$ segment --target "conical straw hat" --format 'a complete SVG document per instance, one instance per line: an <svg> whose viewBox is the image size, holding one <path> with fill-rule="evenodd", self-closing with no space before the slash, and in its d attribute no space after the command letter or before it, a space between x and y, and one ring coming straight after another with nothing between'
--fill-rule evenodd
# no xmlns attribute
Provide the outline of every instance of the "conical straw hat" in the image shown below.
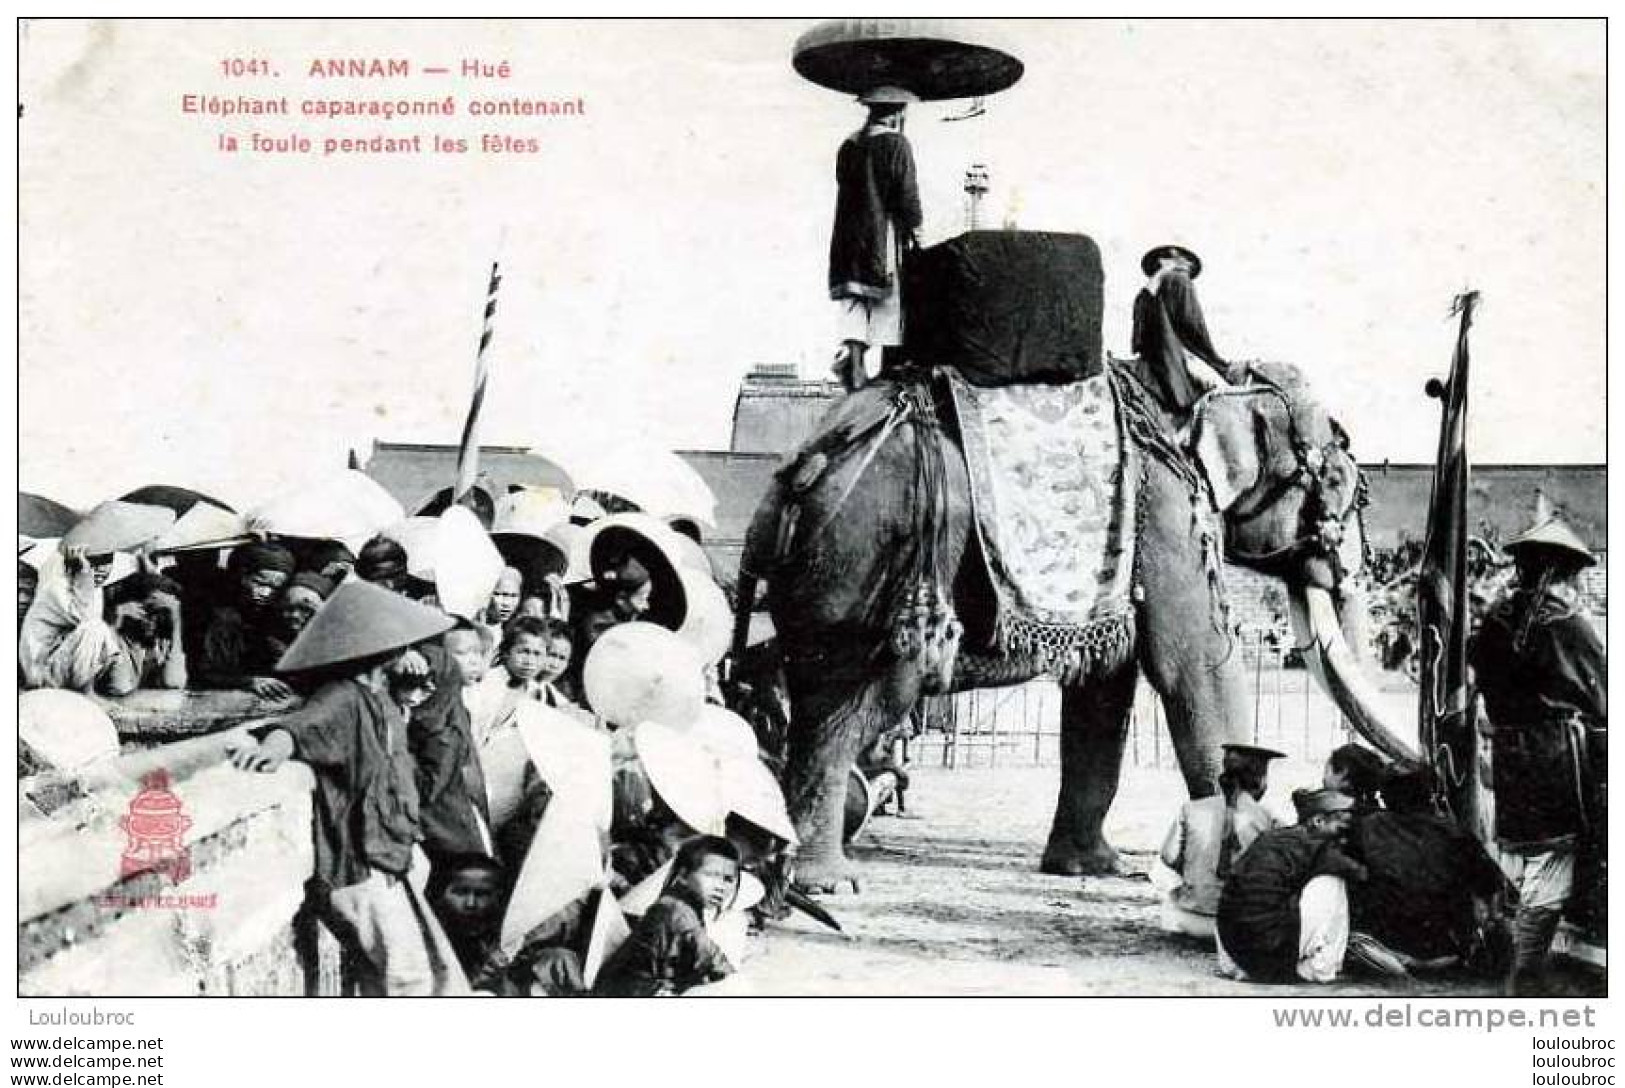
<svg viewBox="0 0 1625 1088"><path fill-rule="evenodd" d="M652 624L635 622L612 626L594 643L583 666L583 682L591 710L614 725L626 727L650 720L681 728L694 721L704 703L703 665L696 651L675 633Z"/></svg>
<svg viewBox="0 0 1625 1088"><path fill-rule="evenodd" d="M66 534L80 519L81 515L76 511L46 497L20 492L18 496L18 532L38 540L59 538Z"/></svg>
<svg viewBox="0 0 1625 1088"><path fill-rule="evenodd" d="M450 614L472 620L485 608L505 566L504 560L474 513L463 506L455 505L447 508L437 519L433 545L432 576L441 609Z"/></svg>
<svg viewBox="0 0 1625 1088"><path fill-rule="evenodd" d="M621 896L618 904L625 917L641 917L658 899L671 875L674 862L669 860Z"/></svg>
<svg viewBox="0 0 1625 1088"><path fill-rule="evenodd" d="M683 549L680 536L657 517L634 511L603 518L590 525L587 546L590 565L595 581L607 585L611 566L618 557L631 556L648 570L652 584L647 621L678 631L686 618L688 603L684 582L679 574Z"/></svg>
<svg viewBox="0 0 1625 1088"><path fill-rule="evenodd" d="M1569 525L1559 517L1551 516L1503 545L1503 550L1512 553L1520 549L1550 549L1571 554L1585 566L1593 565L1597 561L1595 555L1584 543Z"/></svg>
<svg viewBox="0 0 1625 1088"><path fill-rule="evenodd" d="M678 635L692 644L706 665L715 665L727 652L731 644L733 616L724 593L708 575L683 567L678 571L687 605L683 620L677 629Z"/></svg>
<svg viewBox="0 0 1625 1088"><path fill-rule="evenodd" d="M246 520L243 516L204 501L195 503L153 542L153 550L159 552L208 549L229 547L250 539Z"/></svg>
<svg viewBox="0 0 1625 1088"><path fill-rule="evenodd" d="M582 963L582 978L589 990L593 985L604 963L612 956L631 934L631 930L615 898L606 888L598 895L586 951Z"/></svg>
<svg viewBox="0 0 1625 1088"><path fill-rule="evenodd" d="M19 717L18 738L53 769L67 773L77 772L97 762L119 755L119 739L114 725L105 710L91 699L76 692L54 689L40 689L21 693L18 702Z"/></svg>
<svg viewBox="0 0 1625 1088"><path fill-rule="evenodd" d="M799 841L793 821L789 815L781 784L764 763L754 756L748 759L723 760L723 800L730 812L793 845Z"/></svg>
<svg viewBox="0 0 1625 1088"><path fill-rule="evenodd" d="M133 551L164 533L177 520L174 512L166 508L110 500L97 506L62 538L62 548L82 548L90 555L103 555L121 551Z"/></svg>
<svg viewBox="0 0 1625 1088"><path fill-rule="evenodd" d="M723 794L723 774L719 762L710 750L682 732L657 722L644 722L637 726L634 739L640 761L656 794L685 825L699 833L722 834L727 810Z"/></svg>
<svg viewBox="0 0 1625 1088"><path fill-rule="evenodd" d="M516 711L516 726L532 765L553 794L549 804L581 810L600 830L608 831L611 824L613 800L611 745L609 736L565 713L534 700L522 700Z"/></svg>
<svg viewBox="0 0 1625 1088"><path fill-rule="evenodd" d="M277 671L286 673L304 671L347 662L353 662L405 648L443 633L454 624L450 616L358 579L341 585L301 632L277 664Z"/></svg>
<svg viewBox="0 0 1625 1088"><path fill-rule="evenodd" d="M576 899L604 883L605 867L598 829L580 811L549 805L542 816L519 872L502 925L500 946L511 955L530 931Z"/></svg>
<svg viewBox="0 0 1625 1088"><path fill-rule="evenodd" d="M711 703L705 703L696 718L685 730L688 734L711 749L721 759L744 759L754 761L758 759L759 747L755 731L745 719L727 708Z"/></svg>

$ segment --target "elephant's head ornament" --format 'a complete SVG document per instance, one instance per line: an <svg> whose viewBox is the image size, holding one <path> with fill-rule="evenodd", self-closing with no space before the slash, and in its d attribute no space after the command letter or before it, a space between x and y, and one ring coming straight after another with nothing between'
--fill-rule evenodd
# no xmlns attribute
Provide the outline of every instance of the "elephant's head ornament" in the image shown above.
<svg viewBox="0 0 1625 1088"><path fill-rule="evenodd" d="M1274 366L1265 381L1212 393L1201 405L1193 429L1193 445L1226 524L1226 556L1233 562L1282 577L1292 584L1335 591L1361 562L1363 549L1358 513L1362 487L1359 468L1350 452L1346 432L1314 401L1294 372Z"/></svg>
<svg viewBox="0 0 1625 1088"><path fill-rule="evenodd" d="M1291 620L1312 666L1353 725L1374 745L1394 757L1415 754L1384 719L1381 698L1365 676L1355 638L1352 648L1344 629L1362 618L1365 605L1349 576L1363 564L1362 479L1345 433L1313 397L1295 370L1281 366L1258 367L1258 379L1246 386L1215 391L1199 405L1191 442L1225 521L1225 554L1230 561L1284 578L1290 590Z"/></svg>

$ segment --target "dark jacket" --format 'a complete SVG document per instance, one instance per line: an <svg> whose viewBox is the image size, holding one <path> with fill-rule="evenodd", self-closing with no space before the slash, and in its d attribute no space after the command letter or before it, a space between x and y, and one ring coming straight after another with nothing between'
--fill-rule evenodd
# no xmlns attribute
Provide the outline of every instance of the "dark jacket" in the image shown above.
<svg viewBox="0 0 1625 1088"><path fill-rule="evenodd" d="M1350 834L1349 853L1367 866L1368 880L1349 886L1352 929L1372 936L1393 949L1424 959L1467 953L1475 926L1474 897L1490 898L1503 886L1502 872L1477 839L1443 816L1428 812L1399 812L1378 810L1359 818Z"/></svg>
<svg viewBox="0 0 1625 1088"><path fill-rule="evenodd" d="M490 853L480 830L479 821L490 824L485 782L472 737L470 717L462 696L463 684L455 663L440 646L432 644L419 648L432 667L436 687L431 697L412 712L407 738L415 764L425 850L432 860L455 853Z"/></svg>
<svg viewBox="0 0 1625 1088"><path fill-rule="evenodd" d="M284 645L273 637L270 628L274 619L268 611L253 615L236 605L218 605L207 613L197 653L191 662L189 685L195 689L226 690L245 689L250 678L273 676Z"/></svg>
<svg viewBox="0 0 1625 1088"><path fill-rule="evenodd" d="M393 701L353 679L326 683L301 707L269 728L287 731L294 740L294 757L310 766L315 780L313 793L314 877L331 891L368 879L373 868L403 877L410 867L412 848L419 835L418 804L413 765L405 740L405 725Z"/></svg>
<svg viewBox="0 0 1625 1088"><path fill-rule="evenodd" d="M1221 894L1217 917L1218 936L1226 951L1251 979L1267 982L1296 981L1300 933L1299 899L1305 885L1316 876L1331 875L1357 880L1363 878L1364 869L1347 855L1335 840L1314 837L1301 825L1265 831L1239 856Z"/></svg>
<svg viewBox="0 0 1625 1088"><path fill-rule="evenodd" d="M896 287L888 273L887 231L888 221L899 235L919 229L922 219L916 171L910 144L900 132L863 129L849 137L839 149L836 168L838 191L830 249L829 286L832 298L861 297L884 298Z"/></svg>
<svg viewBox="0 0 1625 1088"><path fill-rule="evenodd" d="M1606 652L1592 624L1575 607L1554 594L1535 595L1519 589L1493 608L1469 645L1469 658L1492 725L1492 764L1497 836L1505 846L1536 848L1575 840L1588 825L1587 796L1601 787L1606 759Z"/></svg>
<svg viewBox="0 0 1625 1088"><path fill-rule="evenodd" d="M703 904L684 884L670 885L604 966L594 986L594 993L607 996L653 996L679 994L697 985L722 980L735 970L709 935L703 924Z"/></svg>

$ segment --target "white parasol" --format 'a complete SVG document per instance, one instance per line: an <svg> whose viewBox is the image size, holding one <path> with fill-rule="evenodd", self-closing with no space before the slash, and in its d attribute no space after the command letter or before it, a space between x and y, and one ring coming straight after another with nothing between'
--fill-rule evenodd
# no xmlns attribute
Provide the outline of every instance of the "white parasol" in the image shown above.
<svg viewBox="0 0 1625 1088"><path fill-rule="evenodd" d="M627 436L626 431L607 428L576 428L568 430L558 429L530 448L530 452L551 462L568 476L576 489L608 492L634 503L645 512L664 517L679 515L690 517L710 530L715 528L716 499L700 473L675 453L647 440Z"/></svg>
<svg viewBox="0 0 1625 1088"><path fill-rule="evenodd" d="M334 539L342 542L353 551L384 529L403 520L406 516L404 508L374 480L358 470L343 470L284 494L249 511L246 516L252 530L272 534L314 539Z"/></svg>

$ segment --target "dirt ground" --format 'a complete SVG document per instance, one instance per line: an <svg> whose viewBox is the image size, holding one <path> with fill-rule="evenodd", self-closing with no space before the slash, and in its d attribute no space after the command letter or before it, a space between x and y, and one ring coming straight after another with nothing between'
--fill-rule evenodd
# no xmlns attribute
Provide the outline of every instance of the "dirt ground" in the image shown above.
<svg viewBox="0 0 1625 1088"><path fill-rule="evenodd" d="M1337 996L1494 995L1496 984L1462 979L1398 982L1353 980L1325 986L1258 986L1217 977L1213 953L1192 940L1158 930L1156 894L1147 878L1060 878L1037 873L1060 772L1055 766L954 769L918 768L908 802L919 819L876 818L851 852L861 865L861 891L822 899L846 931L837 935L797 912L756 939L740 979L741 992L777 995L905 996L921 995L1282 996L1298 993ZM1146 872L1184 789L1175 771L1138 768L1127 774L1107 832L1135 869ZM1272 799L1318 776L1318 769L1285 761L1272 776Z"/></svg>

